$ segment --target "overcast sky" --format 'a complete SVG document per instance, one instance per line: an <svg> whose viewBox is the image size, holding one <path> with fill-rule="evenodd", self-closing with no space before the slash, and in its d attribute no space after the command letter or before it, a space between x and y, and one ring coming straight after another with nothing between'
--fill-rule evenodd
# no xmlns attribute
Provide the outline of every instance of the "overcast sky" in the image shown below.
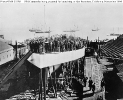
<svg viewBox="0 0 123 100"><path fill-rule="evenodd" d="M34 33L30 32L29 29L34 28L43 28L44 24L44 4L45 6L45 17L47 29L49 26L51 30L51 34L60 34L65 33L62 31L66 30L75 29L74 25L78 26L79 30L79 31L74 33L76 37L77 36L80 36L84 38L89 37L89 39L93 40L99 37L102 39L106 38L110 38L110 37L106 35L109 34L113 32L113 27L115 33L118 33L118 27L119 29L119 33L122 34L123 30L123 4L119 4L113 3L113 4L89 3L63 3L55 3L45 4L41 3L33 4L29 4L23 3L25 4L0 4L0 33L5 35L6 39L22 41L27 38L31 38L34 37ZM92 31L93 28L97 28L97 26L101 30L97 31ZM66 34L70 34L72 33L68 33Z"/></svg>

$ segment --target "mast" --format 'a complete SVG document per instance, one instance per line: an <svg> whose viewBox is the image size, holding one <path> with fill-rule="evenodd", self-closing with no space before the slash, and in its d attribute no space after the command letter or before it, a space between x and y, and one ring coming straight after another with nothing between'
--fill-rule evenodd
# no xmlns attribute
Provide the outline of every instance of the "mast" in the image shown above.
<svg viewBox="0 0 123 100"><path fill-rule="evenodd" d="M119 33L119 26L118 28L118 35Z"/></svg>
<svg viewBox="0 0 123 100"><path fill-rule="evenodd" d="M50 26L49 28L49 39L50 37Z"/></svg>
<svg viewBox="0 0 123 100"><path fill-rule="evenodd" d="M18 49L17 51L18 48L17 39L15 43L16 47L15 45L16 55L16 59L19 57L17 56L18 54Z"/></svg>
<svg viewBox="0 0 123 100"><path fill-rule="evenodd" d="M99 57L100 55L100 45L99 36L98 38L98 45Z"/></svg>
<svg viewBox="0 0 123 100"><path fill-rule="evenodd" d="M46 25L45 18L45 4L44 6L44 29L46 29Z"/></svg>

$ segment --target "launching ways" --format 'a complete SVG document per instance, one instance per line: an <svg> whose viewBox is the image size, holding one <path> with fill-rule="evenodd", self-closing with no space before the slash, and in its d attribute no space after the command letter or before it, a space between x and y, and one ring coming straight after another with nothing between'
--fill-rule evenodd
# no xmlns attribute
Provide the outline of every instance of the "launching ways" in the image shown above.
<svg viewBox="0 0 123 100"><path fill-rule="evenodd" d="M21 67L21 65L25 62L23 61L27 60L36 66L41 69L46 67L50 67L51 66L56 65L67 62L75 60L80 58L84 56L85 54L85 46L84 48L77 50L64 52L47 54L39 54L33 53L30 51L23 57L11 68L9 73L2 79L0 86L0 89L3 85L4 84L8 81L6 80L8 80L12 77L13 73L17 71L17 69ZM52 69L51 74L53 71Z"/></svg>
<svg viewBox="0 0 123 100"><path fill-rule="evenodd" d="M105 90L101 91L101 81L103 77L102 67L103 68L102 66L104 65L98 63L95 57L85 57L84 75L85 75L89 78L90 76L95 84L95 94L91 96L86 98L85 100L97 100L98 96L101 96L104 100L105 98ZM83 90L88 90L89 89L88 84L87 84L86 88L85 86ZM92 91L86 91L88 92L84 93L85 94L91 94Z"/></svg>
<svg viewBox="0 0 123 100"><path fill-rule="evenodd" d="M87 77L91 77L94 82L96 87L96 91L99 91L101 87L100 88L101 84L100 86L101 83L101 79L103 78L102 68L101 70L102 67L102 64L98 64L97 60L95 59L97 58L91 57L86 57L85 60L85 67L84 72Z"/></svg>

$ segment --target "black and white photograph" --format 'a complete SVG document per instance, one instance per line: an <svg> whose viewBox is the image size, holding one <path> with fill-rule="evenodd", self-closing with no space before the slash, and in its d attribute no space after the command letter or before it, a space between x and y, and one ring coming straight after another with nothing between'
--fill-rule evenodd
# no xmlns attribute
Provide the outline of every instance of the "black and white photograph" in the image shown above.
<svg viewBox="0 0 123 100"><path fill-rule="evenodd" d="M0 3L0 100L123 100L123 6L122 1L97 0L88 1L82 0L58 0L54 1L30 0L23 0L27 3Z"/></svg>

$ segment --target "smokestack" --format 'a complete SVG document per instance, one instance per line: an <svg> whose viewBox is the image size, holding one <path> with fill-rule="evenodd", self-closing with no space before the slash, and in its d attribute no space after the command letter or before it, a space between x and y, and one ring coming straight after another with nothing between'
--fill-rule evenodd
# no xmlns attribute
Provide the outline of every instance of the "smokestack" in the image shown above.
<svg viewBox="0 0 123 100"><path fill-rule="evenodd" d="M16 60L17 58L17 47L18 49L17 43L17 39L15 44L16 56Z"/></svg>
<svg viewBox="0 0 123 100"><path fill-rule="evenodd" d="M87 42L88 40L88 35L87 37Z"/></svg>

